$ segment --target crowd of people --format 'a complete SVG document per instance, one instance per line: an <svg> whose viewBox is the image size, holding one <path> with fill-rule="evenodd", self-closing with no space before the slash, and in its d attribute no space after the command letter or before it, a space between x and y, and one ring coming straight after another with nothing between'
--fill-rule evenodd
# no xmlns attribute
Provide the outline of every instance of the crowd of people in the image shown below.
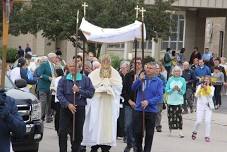
<svg viewBox="0 0 227 152"><path fill-rule="evenodd" d="M225 93L227 64L225 64L225 59L216 57L206 48L203 54L201 54L195 46L188 63L184 55L185 49L181 49L180 54L168 48L161 62L153 62L143 63L142 59L138 57L129 61L122 61L118 71L111 66L111 57L105 53L99 61L92 52L89 52L84 59L81 55L74 56L70 61L64 62L61 57L62 53L58 47L56 53L49 53L46 57L42 57L38 62L35 69L29 68L31 56L29 53L21 54L18 60L18 66L12 69L8 74L13 83L18 79L24 79L29 85L22 90L26 91L30 91L36 86L34 92L41 102L42 114L42 120L48 123L54 121L56 131L59 138L59 142L60 152L67 152L67 136L69 133L72 146L71 147L73 152L86 152L86 146L91 147L91 152L96 152L100 147L103 152L109 152L112 146L116 146L117 135L123 137L126 144L124 152L129 152L132 148L134 152L150 152L152 147L153 137L155 130L162 133L162 126L161 122L163 109L167 109L169 130L171 135L173 130L179 130L179 137L184 139L182 114L192 113L196 111L196 118L195 126L192 130L192 140L196 139L198 128L204 117L206 126L205 142L210 142L211 123L212 111L219 108L222 104L221 95ZM145 137L144 143L144 147L141 146Z"/></svg>

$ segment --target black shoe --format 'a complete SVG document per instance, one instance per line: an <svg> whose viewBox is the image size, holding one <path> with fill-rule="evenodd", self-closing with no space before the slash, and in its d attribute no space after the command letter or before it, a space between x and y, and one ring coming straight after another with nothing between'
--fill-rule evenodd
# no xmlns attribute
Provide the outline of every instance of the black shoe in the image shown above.
<svg viewBox="0 0 227 152"><path fill-rule="evenodd" d="M156 129L157 132L162 132L162 128L161 130L162 127L161 126L157 126Z"/></svg>
<svg viewBox="0 0 227 152"><path fill-rule="evenodd" d="M127 145L124 150L124 152L130 152L130 150L132 147Z"/></svg>
<svg viewBox="0 0 227 152"><path fill-rule="evenodd" d="M133 152L138 152L137 149L137 147L133 146Z"/></svg>

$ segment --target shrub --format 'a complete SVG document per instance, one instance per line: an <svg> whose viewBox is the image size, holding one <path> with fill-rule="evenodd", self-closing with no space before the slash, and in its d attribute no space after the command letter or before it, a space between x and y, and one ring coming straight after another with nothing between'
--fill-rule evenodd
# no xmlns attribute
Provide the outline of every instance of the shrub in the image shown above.
<svg viewBox="0 0 227 152"><path fill-rule="evenodd" d="M112 62L113 69L114 67L117 71L120 67L120 64L121 60L119 56L114 55L110 55Z"/></svg>
<svg viewBox="0 0 227 152"><path fill-rule="evenodd" d="M16 61L17 57L17 49L13 48L8 48L7 51L7 57L6 61L9 63L14 63ZM0 49L0 57L2 60L2 53L3 49L1 47Z"/></svg>
<svg viewBox="0 0 227 152"><path fill-rule="evenodd" d="M155 59L150 56L147 56L145 57L143 63L144 61L144 64L151 62L155 62Z"/></svg>

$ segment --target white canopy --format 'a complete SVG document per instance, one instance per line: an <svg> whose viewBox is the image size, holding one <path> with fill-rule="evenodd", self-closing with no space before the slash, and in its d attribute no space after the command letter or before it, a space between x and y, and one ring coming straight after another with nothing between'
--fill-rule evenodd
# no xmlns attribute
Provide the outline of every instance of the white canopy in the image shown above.
<svg viewBox="0 0 227 152"><path fill-rule="evenodd" d="M141 39L142 37L141 26L142 28L142 22L136 21L132 24L119 28L116 29L112 28L102 28L94 25L90 23L83 18L80 27L80 29L83 33L87 40L88 41L102 43L120 43L129 41L133 41L136 39ZM145 24L144 27L144 40L146 37L146 33Z"/></svg>

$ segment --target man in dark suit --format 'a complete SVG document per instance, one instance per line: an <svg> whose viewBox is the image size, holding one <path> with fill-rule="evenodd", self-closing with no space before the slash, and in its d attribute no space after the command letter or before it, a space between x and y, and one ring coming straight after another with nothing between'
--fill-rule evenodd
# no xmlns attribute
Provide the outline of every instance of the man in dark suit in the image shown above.
<svg viewBox="0 0 227 152"><path fill-rule="evenodd" d="M44 62L39 66L37 70L37 74L40 79L39 78L37 86L39 99L41 101L42 113L42 118L43 122L45 120L45 116L47 117L46 122L48 123L52 121L51 110L50 90L50 85L52 80L55 76L55 72L54 65L56 63L56 59L57 55L54 53L49 53L48 56L48 61Z"/></svg>

